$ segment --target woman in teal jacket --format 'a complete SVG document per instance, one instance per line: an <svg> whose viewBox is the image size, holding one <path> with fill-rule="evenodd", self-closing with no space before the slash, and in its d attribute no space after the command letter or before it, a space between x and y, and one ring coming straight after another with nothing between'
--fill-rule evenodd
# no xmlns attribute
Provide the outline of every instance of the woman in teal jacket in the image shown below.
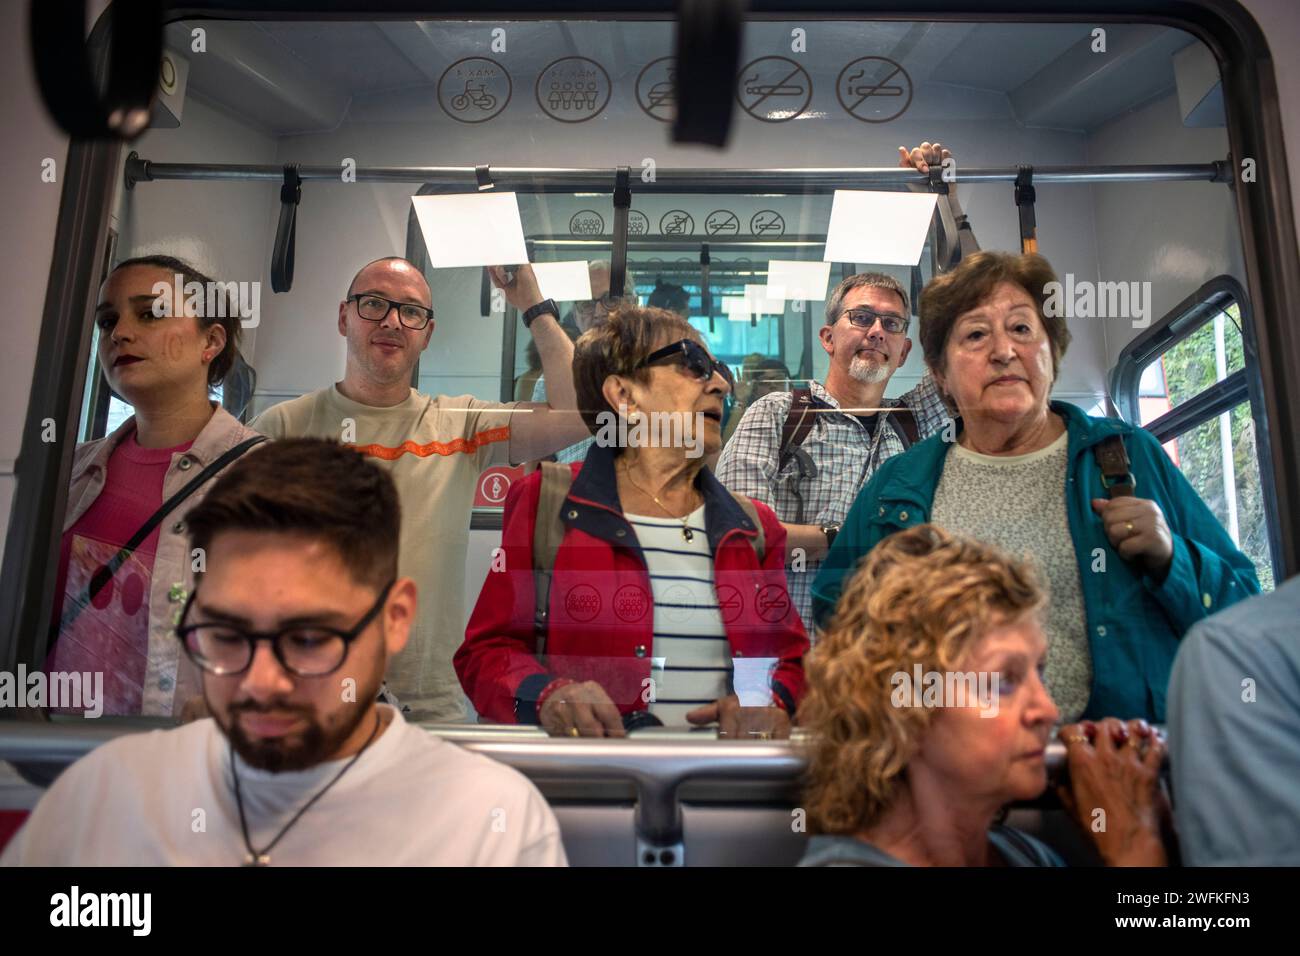
<svg viewBox="0 0 1300 956"><path fill-rule="evenodd" d="M1090 417L1072 405L1047 399L1070 336L1063 319L1043 308L1055 273L1042 257L979 253L930 283L920 301L920 333L926 361L945 397L960 415L952 427L884 463L860 493L814 583L814 614L820 626L827 623L847 577L861 557L892 532L927 522L1034 557L1051 595L1046 625L1049 647L1045 680L1066 721L1107 716L1164 721L1167 681L1179 641L1193 623L1260 590L1255 570L1152 435L1117 419ZM1097 455L1121 437L1134 481L1132 496L1109 497Z"/></svg>

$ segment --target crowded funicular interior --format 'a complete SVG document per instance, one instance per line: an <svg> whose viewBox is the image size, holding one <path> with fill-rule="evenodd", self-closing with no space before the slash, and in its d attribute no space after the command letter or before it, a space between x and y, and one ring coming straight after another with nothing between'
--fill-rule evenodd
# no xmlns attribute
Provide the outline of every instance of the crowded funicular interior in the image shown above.
<svg viewBox="0 0 1300 956"><path fill-rule="evenodd" d="M75 447L48 535L48 626L20 654L24 667L50 675L88 675L81 703L51 699L44 709L78 756L52 783L29 770L30 803L9 810L4 864L1187 865L1297 861L1295 788L1281 785L1298 715L1279 711L1280 690L1245 708L1243 679L1300 671L1293 639L1300 593L1283 568L1252 309L1220 78L1213 54L1193 35L1166 25L751 19L732 69L679 62L673 21L188 20L169 23L159 89L148 130L121 148L79 359ZM203 841L168 806L212 806ZM111 742L75 751L86 727L113 729ZM722 83L728 124L720 133L708 115Z"/></svg>

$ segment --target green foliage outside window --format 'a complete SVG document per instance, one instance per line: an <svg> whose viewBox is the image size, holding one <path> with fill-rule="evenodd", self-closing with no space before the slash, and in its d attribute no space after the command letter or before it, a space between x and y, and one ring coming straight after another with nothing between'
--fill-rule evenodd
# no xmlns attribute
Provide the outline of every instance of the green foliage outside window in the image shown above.
<svg viewBox="0 0 1300 956"><path fill-rule="evenodd" d="M1248 402L1243 402L1229 412L1240 549L1254 562L1263 589L1272 591L1274 584L1268 541L1259 466L1256 454L1254 422ZM1216 417L1179 436L1175 440L1181 470L1223 525L1228 528L1228 507L1219 421ZM1176 407L1219 381L1216 366L1214 322L1210 321L1161 356L1170 406ZM1245 366L1238 305L1234 304L1225 311L1224 337L1227 375Z"/></svg>

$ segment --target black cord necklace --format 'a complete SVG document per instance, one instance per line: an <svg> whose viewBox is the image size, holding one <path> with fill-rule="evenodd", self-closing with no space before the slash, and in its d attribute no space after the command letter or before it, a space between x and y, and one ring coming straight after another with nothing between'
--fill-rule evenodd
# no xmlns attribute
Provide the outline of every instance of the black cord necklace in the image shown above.
<svg viewBox="0 0 1300 956"><path fill-rule="evenodd" d="M357 761L374 740L382 724L382 719L376 708L376 724L365 744L334 777L305 804L297 812L272 840L260 851L254 850L248 830L235 758L233 743L231 745L231 766L235 793L243 838L248 854L243 866L269 866L271 862L269 852L298 821L312 805L324 796Z"/></svg>

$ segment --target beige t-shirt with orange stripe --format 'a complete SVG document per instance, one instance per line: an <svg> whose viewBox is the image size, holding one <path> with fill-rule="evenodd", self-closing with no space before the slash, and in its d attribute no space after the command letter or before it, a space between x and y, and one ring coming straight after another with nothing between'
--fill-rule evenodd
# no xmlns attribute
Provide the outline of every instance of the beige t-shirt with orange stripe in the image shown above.
<svg viewBox="0 0 1300 956"><path fill-rule="evenodd" d="M345 439L391 472L400 496L403 523L398 571L418 582L419 609L415 628L406 649L389 663L387 678L391 690L421 718L448 721L465 720L463 695L452 666L452 655L463 640L466 620L463 597L470 517L479 474L488 467L509 464L509 423L514 405L486 402L470 396L428 396L413 390L402 404L380 409L350 401L333 386L268 408L251 426L271 438L310 437Z"/></svg>

